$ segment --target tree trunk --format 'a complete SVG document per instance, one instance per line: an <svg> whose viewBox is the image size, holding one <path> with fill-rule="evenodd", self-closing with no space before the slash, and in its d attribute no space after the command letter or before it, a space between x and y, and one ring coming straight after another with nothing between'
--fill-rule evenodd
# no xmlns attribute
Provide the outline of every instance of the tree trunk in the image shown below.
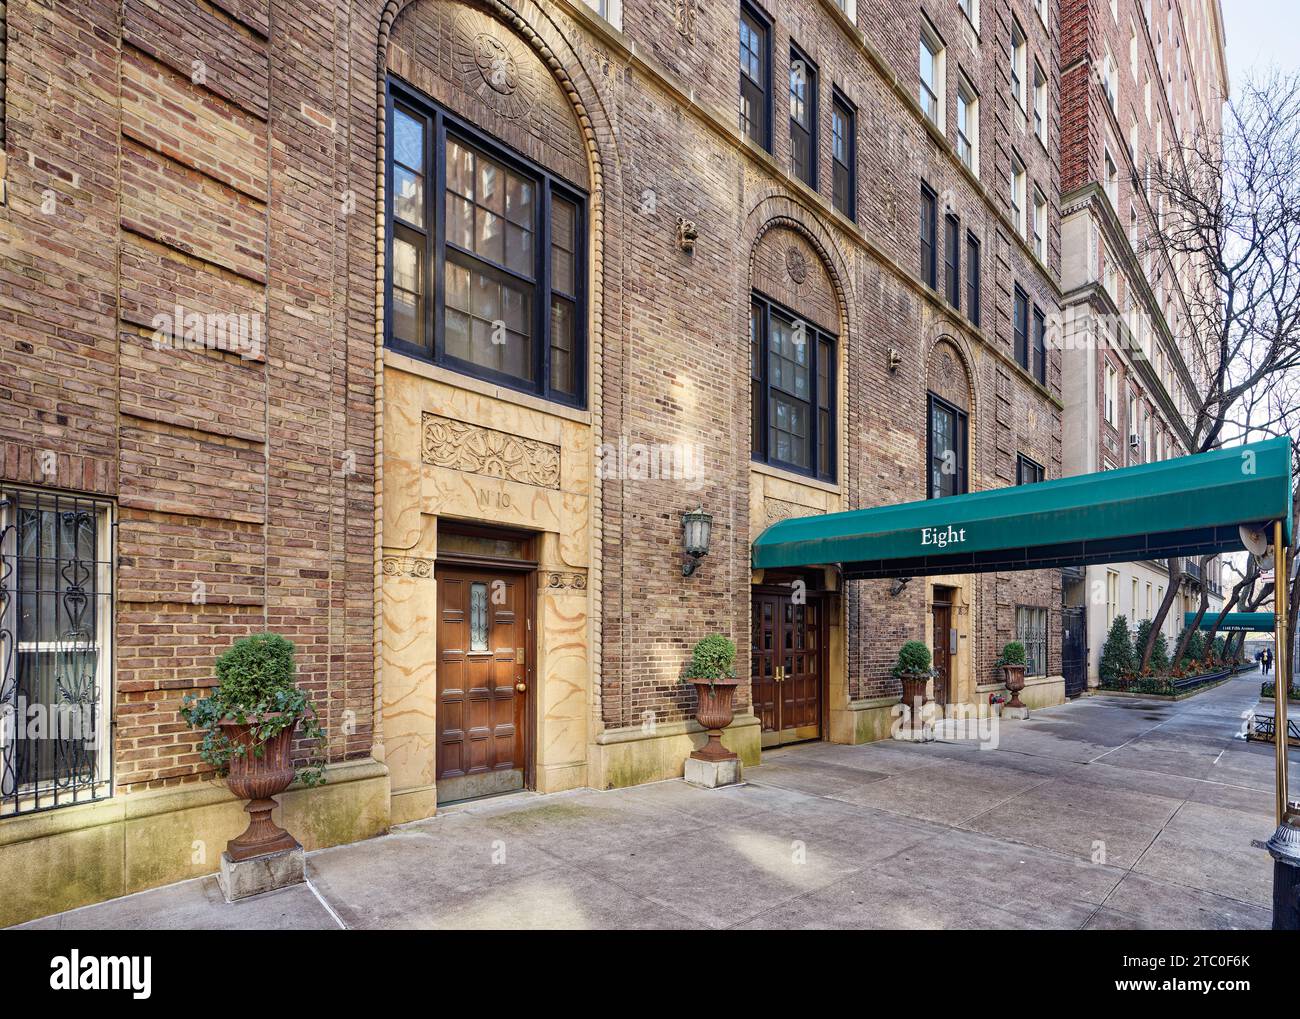
<svg viewBox="0 0 1300 1019"><path fill-rule="evenodd" d="M1169 568L1169 586L1153 621L1138 667L1139 674L1147 668L1157 637L1178 594L1182 576L1182 562L1180 558L1172 557L1168 560Z"/></svg>

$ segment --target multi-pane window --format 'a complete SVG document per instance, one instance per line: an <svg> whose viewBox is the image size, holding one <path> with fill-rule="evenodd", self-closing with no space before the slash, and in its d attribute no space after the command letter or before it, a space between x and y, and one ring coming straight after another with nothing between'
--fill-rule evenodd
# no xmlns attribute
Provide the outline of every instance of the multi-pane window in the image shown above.
<svg viewBox="0 0 1300 1019"><path fill-rule="evenodd" d="M1047 672L1047 655L1048 613L1047 608L1028 606L1016 606L1016 638L1026 646L1026 676L1045 676Z"/></svg>
<svg viewBox="0 0 1300 1019"><path fill-rule="evenodd" d="M1107 363L1105 370L1104 395L1104 414L1106 422L1113 426L1117 426L1117 413L1118 379L1116 368Z"/></svg>
<svg viewBox="0 0 1300 1019"><path fill-rule="evenodd" d="M958 0L959 7L973 27L978 31L980 22L979 24L980 5L979 0Z"/></svg>
<svg viewBox="0 0 1300 1019"><path fill-rule="evenodd" d="M978 97L973 88L963 76L959 81L957 91L956 110L957 150L962 163L977 176L979 172L978 157L979 105Z"/></svg>
<svg viewBox="0 0 1300 1019"><path fill-rule="evenodd" d="M1033 114L1034 132L1040 141L1046 142L1047 94L1047 82L1046 75L1039 63L1035 60L1034 67L1033 94Z"/></svg>
<svg viewBox="0 0 1300 1019"><path fill-rule="evenodd" d="M1120 577L1118 571L1107 570L1106 579L1106 617L1107 627L1111 626L1119 613L1119 583Z"/></svg>
<svg viewBox="0 0 1300 1019"><path fill-rule="evenodd" d="M1023 112L1026 108L1026 83L1027 49L1025 33L1017 21L1012 20L1010 64L1012 97L1013 105Z"/></svg>
<svg viewBox="0 0 1300 1019"><path fill-rule="evenodd" d="M1017 485L1033 484L1044 480L1045 476L1044 466L1022 454L1017 455Z"/></svg>
<svg viewBox="0 0 1300 1019"><path fill-rule="evenodd" d="M980 324L981 308L981 278L980 243L973 233L967 233L966 290L966 301L967 315L971 322L977 326Z"/></svg>
<svg viewBox="0 0 1300 1019"><path fill-rule="evenodd" d="M1017 362L1028 371L1030 367L1029 352L1028 315L1028 298L1026 292L1017 284L1014 289L1013 304L1013 327L1014 355Z"/></svg>
<svg viewBox="0 0 1300 1019"><path fill-rule="evenodd" d="M1035 305L1032 315L1032 353L1033 357L1032 372L1039 383L1046 385L1046 377L1047 359L1045 329L1045 317L1043 311Z"/></svg>
<svg viewBox="0 0 1300 1019"><path fill-rule="evenodd" d="M387 344L398 350L492 382L578 406L585 402L584 257L585 197L574 188L482 137L471 127L394 83L390 118L389 307Z"/></svg>
<svg viewBox="0 0 1300 1019"><path fill-rule="evenodd" d="M833 168L832 194L834 208L851 220L856 218L856 116L854 108L837 90L833 96L831 125L832 156Z"/></svg>
<svg viewBox="0 0 1300 1019"><path fill-rule="evenodd" d="M944 276L944 290L948 303L953 307L959 309L961 304L960 248L961 236L958 217L950 214L945 217Z"/></svg>
<svg viewBox="0 0 1300 1019"><path fill-rule="evenodd" d="M757 8L747 3L741 5L739 32L740 90L740 128L751 141L771 151L771 29L769 21Z"/></svg>
<svg viewBox="0 0 1300 1019"><path fill-rule="evenodd" d="M791 166L792 174L815 190L817 185L816 145L817 133L817 69L797 48L792 48L790 56L789 90L790 112Z"/></svg>
<svg viewBox="0 0 1300 1019"><path fill-rule="evenodd" d="M1046 248L1045 244L1047 224L1047 205L1046 200L1041 191L1035 188L1033 206L1032 245L1034 254L1042 261L1046 261Z"/></svg>
<svg viewBox="0 0 1300 1019"><path fill-rule="evenodd" d="M835 478L835 337L756 293L751 300L751 416L752 456L756 460L829 481Z"/></svg>
<svg viewBox="0 0 1300 1019"><path fill-rule="evenodd" d="M1110 200L1113 208L1119 208L1119 198L1118 185L1119 179L1117 167L1108 148L1104 152L1104 185L1106 193Z"/></svg>
<svg viewBox="0 0 1300 1019"><path fill-rule="evenodd" d="M942 130L942 101L944 93L943 76L943 45L934 29L927 24L923 24L919 42L919 102L926 116Z"/></svg>
<svg viewBox="0 0 1300 1019"><path fill-rule="evenodd" d="M937 289L937 194L923 182L920 188L920 220L919 229L921 278L929 287Z"/></svg>
<svg viewBox="0 0 1300 1019"><path fill-rule="evenodd" d="M1012 218L1019 236L1024 239L1026 230L1026 172L1023 162L1013 152L1011 165L1010 194Z"/></svg>
<svg viewBox="0 0 1300 1019"><path fill-rule="evenodd" d="M15 489L0 490L0 815L30 812L101 798L110 794L111 778L109 730L112 668L113 590L110 510L106 503L84 498Z"/></svg>
<svg viewBox="0 0 1300 1019"><path fill-rule="evenodd" d="M927 446L928 477L927 498L938 498L964 493L968 490L967 447L968 418L965 412L931 392L928 398Z"/></svg>
<svg viewBox="0 0 1300 1019"><path fill-rule="evenodd" d="M608 21L616 28L622 28L622 6L623 0L586 0L587 5Z"/></svg>

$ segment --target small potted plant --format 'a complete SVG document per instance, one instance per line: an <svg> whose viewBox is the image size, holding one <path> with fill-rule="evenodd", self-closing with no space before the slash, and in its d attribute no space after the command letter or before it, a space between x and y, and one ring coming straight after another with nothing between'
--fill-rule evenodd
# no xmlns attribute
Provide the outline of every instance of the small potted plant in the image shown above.
<svg viewBox="0 0 1300 1019"><path fill-rule="evenodd" d="M995 665L1002 668L1005 686L1012 696L1006 707L1010 709L1025 709L1025 705L1019 700L1019 693L1024 689L1025 683L1026 651L1024 644L1019 641L1009 641L1004 647L1000 656Z"/></svg>
<svg viewBox="0 0 1300 1019"><path fill-rule="evenodd" d="M293 736L300 723L304 737L318 741L324 737L313 705L295 685L294 644L278 634L263 633L238 640L216 660L217 686L202 700L187 694L180 712L187 722L204 733L199 756L225 778L232 794L246 800L250 821L244 833L227 843L227 851L234 862L299 847L296 839L272 821L271 814L277 803L273 797L287 789L296 776L309 786L324 782L323 768L318 761L297 771L289 758Z"/></svg>
<svg viewBox="0 0 1300 1019"><path fill-rule="evenodd" d="M911 713L911 726L914 731L921 728L921 709L924 703L926 684L936 674L931 667L931 650L922 641L908 640L901 646L896 663L890 673L902 683L902 703L906 705Z"/></svg>
<svg viewBox="0 0 1300 1019"><path fill-rule="evenodd" d="M691 660L681 680L693 684L697 693L696 721L708 731L708 740L705 746L689 755L698 760L712 762L737 759L737 754L726 749L721 742L721 731L731 723L734 717L733 698L739 680L734 676L735 642L720 634L705 636L693 647Z"/></svg>

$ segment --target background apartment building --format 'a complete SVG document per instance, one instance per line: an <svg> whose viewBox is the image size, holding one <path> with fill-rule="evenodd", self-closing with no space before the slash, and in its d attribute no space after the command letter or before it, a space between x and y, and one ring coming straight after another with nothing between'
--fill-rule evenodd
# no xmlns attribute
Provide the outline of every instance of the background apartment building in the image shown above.
<svg viewBox="0 0 1300 1019"><path fill-rule="evenodd" d="M1061 106L1062 268L1065 474L1084 473L1161 460L1193 452L1191 426L1208 378L1205 351L1189 326L1187 294L1198 267L1172 256L1152 241L1164 214L1163 199L1150 183L1152 165L1176 158L1180 148L1217 135L1228 87L1222 16L1218 0L1068 0L1062 3ZM1102 645L1114 617L1125 614L1133 625L1153 617L1170 584L1167 563L1152 561L1080 569L1066 574L1067 626L1086 625L1090 681L1095 683ZM1202 584L1210 588L1212 610L1222 606L1218 559L1213 561L1208 576L1200 576L1198 561L1186 561L1182 592L1163 625L1171 645L1182 629L1183 612L1198 606Z"/></svg>
<svg viewBox="0 0 1300 1019"><path fill-rule="evenodd" d="M766 3L382 0L325 5L289 0L40 3L9 2L0 261L5 627L19 636L0 693L54 702L73 689L99 706L96 735L47 755L8 745L0 794L0 923L209 872L243 811L203 770L180 700L212 684L212 659L235 638L270 628L298 642L300 681L324 707L329 782L285 796L283 821L309 848L360 838L460 799L517 788L608 787L671 777L701 737L680 675L692 643L714 631L736 639L743 684L729 738L751 764L765 747L807 738L857 742L885 736L900 690L888 671L903 640L923 638L935 649L940 704L986 701L1002 684L993 662L1007 639L1030 645L1029 704L1062 699L1058 571L844 583L834 569L763 574L750 569L750 542L777 519L1038 481L1061 474L1062 360L1045 335L1060 306L1058 35L1055 5L1018 0L770 0ZM700 506L714 518L708 557L684 576L681 515Z"/></svg>

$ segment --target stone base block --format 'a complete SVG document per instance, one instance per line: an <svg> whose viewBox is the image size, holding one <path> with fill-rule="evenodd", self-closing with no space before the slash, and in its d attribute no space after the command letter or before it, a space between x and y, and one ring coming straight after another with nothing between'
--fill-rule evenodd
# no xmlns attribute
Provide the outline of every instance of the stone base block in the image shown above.
<svg viewBox="0 0 1300 1019"><path fill-rule="evenodd" d="M1029 708L1024 706L1020 707L1012 707L1004 705L1001 711L1001 718L1006 719L1027 719L1029 716Z"/></svg>
<svg viewBox="0 0 1300 1019"><path fill-rule="evenodd" d="M267 891L303 882L305 878L305 852L301 846L291 849L242 861L233 861L227 852L222 853L220 870L217 876L219 885L227 901L231 902Z"/></svg>
<svg viewBox="0 0 1300 1019"><path fill-rule="evenodd" d="M689 756L685 761L684 774L685 780L690 784L703 788L714 788L741 783L742 765L739 758L719 761L704 761Z"/></svg>

